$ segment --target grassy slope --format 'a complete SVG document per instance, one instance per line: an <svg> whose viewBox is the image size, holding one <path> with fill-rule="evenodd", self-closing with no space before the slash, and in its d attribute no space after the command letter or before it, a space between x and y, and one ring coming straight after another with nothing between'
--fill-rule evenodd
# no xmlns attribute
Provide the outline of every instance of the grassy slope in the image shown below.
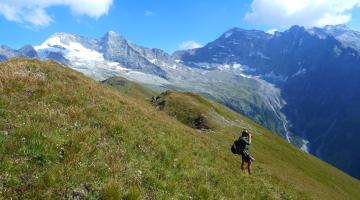
<svg viewBox="0 0 360 200"><path fill-rule="evenodd" d="M157 111L146 100L132 96L100 84L74 71L52 62L42 62L34 60L13 60L0 65L0 199L20 199L39 198L46 199L85 196L89 199L103 198L126 199L146 198L151 199L187 199L191 196L195 199L360 199L360 183L332 167L296 149L274 134L269 132L247 119L219 105L190 94L173 93L181 97L209 108L222 115L230 122L223 125L215 124L214 133L203 134L186 126L164 112ZM251 150L257 159L254 168L254 175L249 177L241 173L239 169L240 159L232 154L228 148L243 126L254 132L254 142Z"/></svg>
<svg viewBox="0 0 360 200"><path fill-rule="evenodd" d="M135 98L148 99L156 95L156 94L157 93L152 90L146 88L134 82L133 82L121 77L114 77L103 81L103 83L111 86L118 90L127 95Z"/></svg>

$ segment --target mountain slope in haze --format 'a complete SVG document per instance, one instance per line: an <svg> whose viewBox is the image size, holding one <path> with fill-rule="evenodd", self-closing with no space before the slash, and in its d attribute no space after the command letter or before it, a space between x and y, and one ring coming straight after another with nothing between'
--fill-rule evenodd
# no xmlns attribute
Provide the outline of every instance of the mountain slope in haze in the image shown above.
<svg viewBox="0 0 360 200"><path fill-rule="evenodd" d="M207 66L225 65L225 64L245 66L243 72L247 76L257 77L267 82L273 83L279 90L284 103L281 109L286 118L285 124L290 132L297 134L309 142L308 148L309 152L338 167L356 177L360 178L360 149L358 145L360 143L358 113L360 95L359 91L360 81L360 55L355 45L360 45L359 33L343 26L328 26L323 29L319 28L306 29L299 26L295 26L283 32L277 32L273 35L260 31L235 28L228 31L214 41L201 48L193 50L178 52L174 54L177 59L181 59L185 64L199 68L207 62ZM338 148L339 144L346 144L345 148Z"/></svg>
<svg viewBox="0 0 360 200"><path fill-rule="evenodd" d="M31 45L27 45L17 50L12 49L9 47L2 45L0 47L0 61L9 60L7 59L23 57L24 58L34 58L38 57L38 55L36 51Z"/></svg>
<svg viewBox="0 0 360 200"><path fill-rule="evenodd" d="M149 86L158 91L163 91L169 89L175 89L194 92L203 94L222 103L243 114L250 117L270 129L289 139L289 132L284 125L286 119L281 110L284 105L278 90L273 85L258 79L252 79L243 75L241 66L235 65L216 66L216 69L208 70L191 68L179 60L175 59L170 55L161 50L146 48L135 44L117 33L110 31L99 39L92 39L68 33L56 33L49 38L40 45L35 47L42 59L53 59L87 75L97 80L104 80L116 76L121 76Z"/></svg>
<svg viewBox="0 0 360 200"><path fill-rule="evenodd" d="M171 117L165 112L157 110L146 100L133 97L131 93L125 93L94 81L66 67L53 62L43 62L35 60L12 60L0 64L0 134L1 176L0 197L6 199L43 199L74 198L155 199L167 198L186 199L324 199L360 199L360 182L319 160L297 149L273 133L264 129L250 120L222 106L195 95L176 93L168 101L180 99L198 104L209 112L215 112L231 123L217 124L212 133L200 133ZM255 134L251 151L257 159L254 165L254 173L251 177L239 172L240 158L231 154L229 147L244 127L249 129Z"/></svg>

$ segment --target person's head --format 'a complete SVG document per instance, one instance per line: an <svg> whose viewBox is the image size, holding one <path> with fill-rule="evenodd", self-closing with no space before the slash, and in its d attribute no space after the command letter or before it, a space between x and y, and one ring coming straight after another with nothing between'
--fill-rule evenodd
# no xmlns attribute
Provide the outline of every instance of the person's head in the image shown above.
<svg viewBox="0 0 360 200"><path fill-rule="evenodd" d="M242 137L248 137L249 135L249 131L246 129L244 129L242 133Z"/></svg>

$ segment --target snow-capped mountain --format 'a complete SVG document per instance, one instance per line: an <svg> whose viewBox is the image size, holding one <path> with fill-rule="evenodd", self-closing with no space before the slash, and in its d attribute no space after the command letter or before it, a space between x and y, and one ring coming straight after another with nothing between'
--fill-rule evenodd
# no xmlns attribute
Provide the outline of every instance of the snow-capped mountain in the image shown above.
<svg viewBox="0 0 360 200"><path fill-rule="evenodd" d="M215 65L211 66L207 63L203 63L202 68L195 68L184 65L182 61L176 59L172 56L159 49L153 49L142 47L133 43L117 33L110 31L99 39L91 39L73 34L63 33L57 33L51 36L51 37L35 48L42 59L52 59L67 65L74 69L94 78L97 80L103 80L115 76L122 76L135 81L150 85L156 88L174 88L188 90L206 95L213 98L246 115L251 117L264 125L288 138L285 124L286 118L280 111L285 104L278 89L272 84L251 76L247 76L244 72L248 67L240 64L224 65Z"/></svg>
<svg viewBox="0 0 360 200"><path fill-rule="evenodd" d="M201 48L187 51L177 52L173 55L190 66L201 68L206 62L210 66L222 65L232 63L240 63L248 68L244 73L249 76L256 77L274 84L280 91L282 97L286 103L281 110L285 115L288 121L284 121L290 131L307 139L306 143L310 146L310 152L357 177L360 177L360 154L353 152L360 152L360 147L356 144L360 143L359 112L360 92L360 58L357 47L360 45L358 33L343 26L327 26L323 28L306 29L299 26L294 26L288 30L271 35L260 31L237 29L231 29L216 40ZM340 144L346 144L346 148L338 148Z"/></svg>
<svg viewBox="0 0 360 200"><path fill-rule="evenodd" d="M53 35L39 46L35 46L35 48L42 59L52 59L70 66L74 69L94 78L97 80L103 80L111 77L120 75L133 76L138 76L142 79L146 79L159 77L163 77L167 74L158 67L154 65L144 57L139 56L137 52L130 46L128 41L116 33L110 32L99 40L91 39L73 34L63 33L57 33Z"/></svg>
<svg viewBox="0 0 360 200"><path fill-rule="evenodd" d="M169 84L169 79L182 78L180 73L173 73L179 71L189 71L189 68L174 60L170 55L159 49L151 49L139 46L126 39L117 33L110 31L99 39L92 39L68 33L57 33L53 35L41 44L35 47L41 59L52 59L69 66L72 68L98 80L103 80L115 76L124 76L129 79L144 83L156 85L160 86Z"/></svg>
<svg viewBox="0 0 360 200"><path fill-rule="evenodd" d="M360 32L355 30L350 29L350 28L345 25L328 25L323 28L314 28L308 29L309 32L316 35L321 38L324 38L330 36L334 37L342 43L345 47L349 47L354 49L360 52Z"/></svg>
<svg viewBox="0 0 360 200"><path fill-rule="evenodd" d="M352 155L353 151L360 151L356 145L360 139L356 133L360 131L358 127L360 116L355 108L359 107L359 94L355 92L360 90L360 78L359 33L343 26L331 26L308 29L298 26L294 26L288 30L271 34L256 30L246 30L238 28L231 29L212 42L201 48L176 52L170 55L159 49L146 48L135 44L119 34L111 31L98 40L67 33L56 33L36 47L27 46L18 50L13 50L5 46L0 47L0 60L18 57L36 57L55 60L100 81L116 76L121 76L150 86L156 89L175 89L195 92L212 98L253 119L268 128L278 133L289 141L355 176L360 177L360 154ZM347 145L349 148L336 149L339 142Z"/></svg>

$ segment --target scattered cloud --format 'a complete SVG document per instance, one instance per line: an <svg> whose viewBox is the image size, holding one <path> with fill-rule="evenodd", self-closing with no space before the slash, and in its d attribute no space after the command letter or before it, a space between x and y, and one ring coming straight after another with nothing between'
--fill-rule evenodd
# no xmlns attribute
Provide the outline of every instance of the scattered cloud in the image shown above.
<svg viewBox="0 0 360 200"><path fill-rule="evenodd" d="M179 48L183 50L192 49L199 48L203 46L201 43L197 42L192 40L193 41L186 41L182 42L179 46Z"/></svg>
<svg viewBox="0 0 360 200"><path fill-rule="evenodd" d="M315 26L321 27L327 25L332 25L348 23L352 17L351 11L355 8L360 6L360 0L285 0L253 0L251 6L252 10L245 15L245 20L255 23L264 24L275 27L287 27L293 25L300 25L308 27Z"/></svg>
<svg viewBox="0 0 360 200"><path fill-rule="evenodd" d="M154 15L155 13L151 11L147 10L144 12L144 13L145 16L149 17Z"/></svg>
<svg viewBox="0 0 360 200"><path fill-rule="evenodd" d="M266 32L266 33L273 34L277 31L279 30L277 29L271 29L267 31Z"/></svg>
<svg viewBox="0 0 360 200"><path fill-rule="evenodd" d="M56 6L66 6L70 8L72 14L77 15L86 15L91 17L98 18L103 15L108 13L108 11L114 0L48 0L30 0L32 1L24 0L0 0L0 14L8 20L32 26L46 26L53 22L54 18L49 15L45 9Z"/></svg>

